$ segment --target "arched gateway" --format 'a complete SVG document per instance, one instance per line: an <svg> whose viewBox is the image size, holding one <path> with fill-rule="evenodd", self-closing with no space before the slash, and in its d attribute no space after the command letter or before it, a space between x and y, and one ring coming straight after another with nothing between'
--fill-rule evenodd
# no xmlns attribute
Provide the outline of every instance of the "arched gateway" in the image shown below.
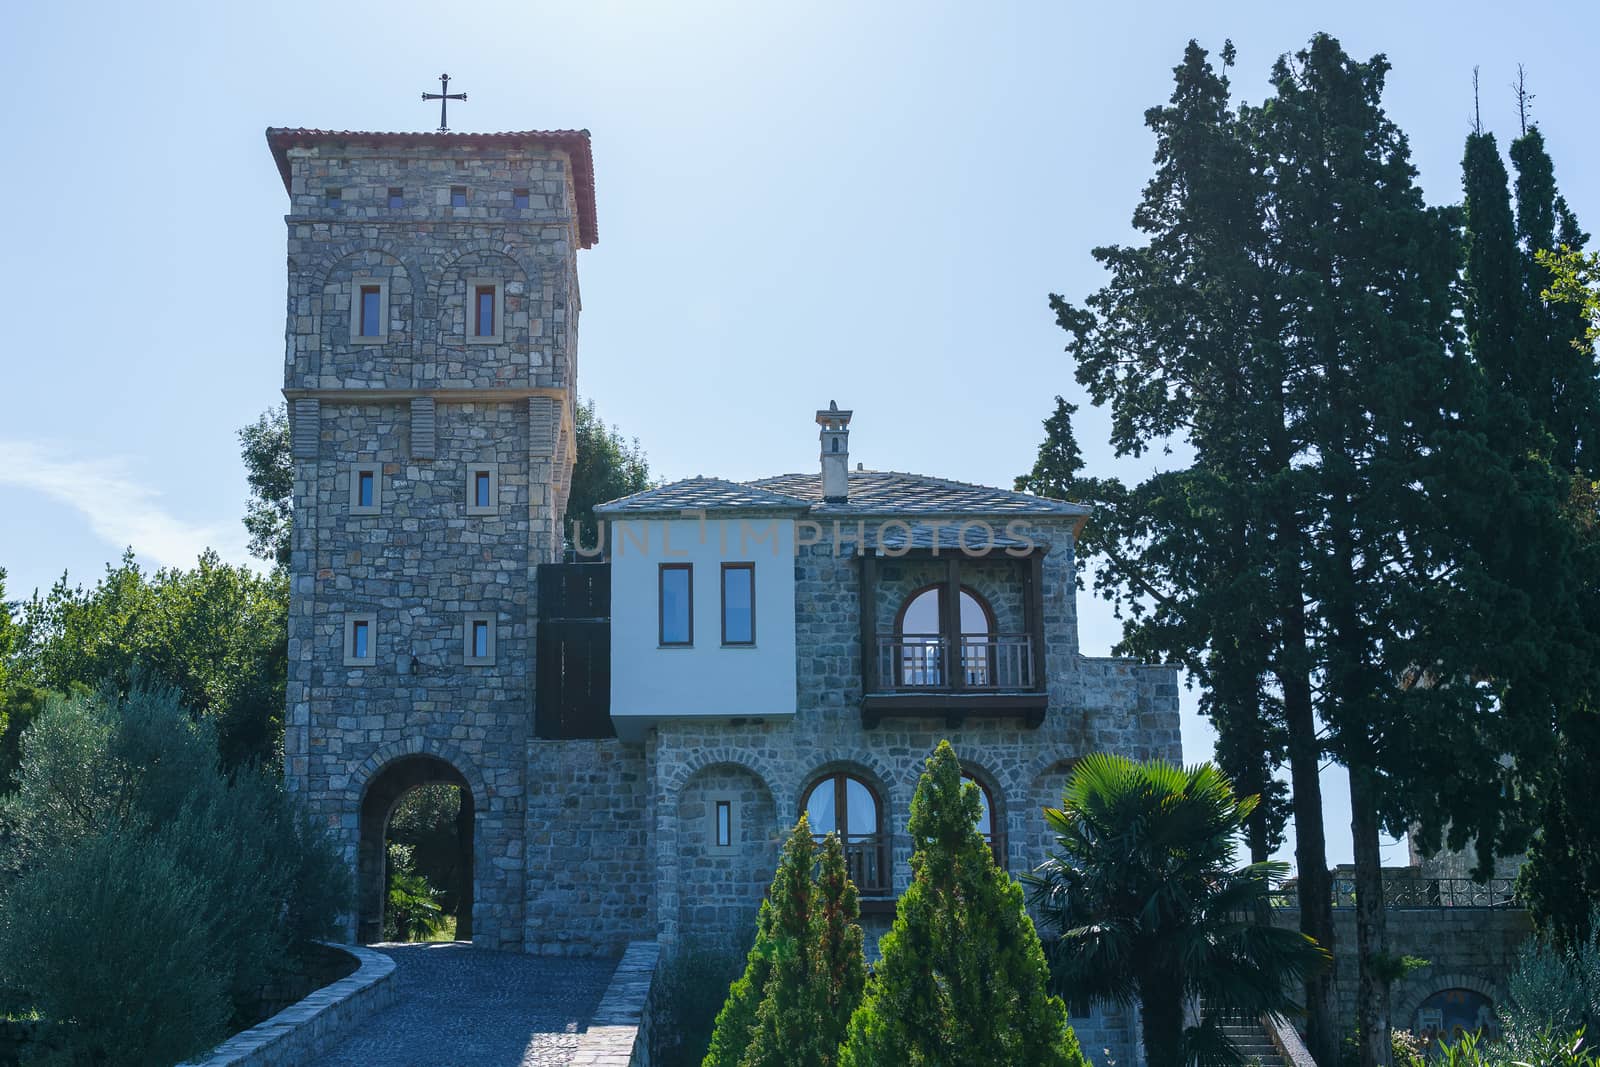
<svg viewBox="0 0 1600 1067"><path fill-rule="evenodd" d="M381 768L368 783L360 803L357 868L358 886L358 940L368 944L382 939L386 883L386 841L390 818L402 797L416 787L439 784L451 785L459 788L460 805L455 828L459 857L456 868L467 873L461 883L455 934L458 940L472 940L472 912L476 894L477 870L474 860L474 821L477 807L469 780L446 760L425 753L397 758Z"/></svg>

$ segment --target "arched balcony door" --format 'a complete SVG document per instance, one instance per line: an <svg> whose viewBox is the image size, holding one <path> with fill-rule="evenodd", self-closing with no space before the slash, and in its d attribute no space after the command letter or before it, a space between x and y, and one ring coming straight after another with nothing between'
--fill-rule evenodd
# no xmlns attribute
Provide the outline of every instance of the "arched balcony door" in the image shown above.
<svg viewBox="0 0 1600 1067"><path fill-rule="evenodd" d="M867 782L846 773L834 773L821 778L807 791L804 807L811 830L819 842L830 833L838 832L844 849L850 876L863 897L888 895L891 891L888 840L883 831L883 807L877 794Z"/></svg>
<svg viewBox="0 0 1600 1067"><path fill-rule="evenodd" d="M949 587L942 583L928 586L913 593L902 606L896 621L895 643L897 647L895 685L903 687L947 687L953 684L952 666L942 625ZM996 629L994 613L986 601L972 589L962 586L959 595L959 645L954 670L959 671L962 685L969 688L986 688L997 684Z"/></svg>

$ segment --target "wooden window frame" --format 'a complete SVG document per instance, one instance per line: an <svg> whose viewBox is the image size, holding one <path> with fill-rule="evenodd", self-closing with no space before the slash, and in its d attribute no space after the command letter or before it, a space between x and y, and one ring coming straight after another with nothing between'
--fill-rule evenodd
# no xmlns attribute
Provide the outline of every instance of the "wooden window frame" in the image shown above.
<svg viewBox="0 0 1600 1067"><path fill-rule="evenodd" d="M870 837L876 846L880 885L870 886L857 885L863 900L890 900L893 895L893 854L892 843L884 828L886 824L886 805L881 791L865 778L848 770L833 770L820 775L811 782L801 794L800 813L806 813L812 795L825 783L831 783L834 790L834 810L835 830L839 835L848 857L851 837ZM851 780L858 782L872 798L875 811L875 828L871 835L849 834L848 784ZM813 838L820 844L828 834L813 832Z"/></svg>
<svg viewBox="0 0 1600 1067"><path fill-rule="evenodd" d="M755 563L751 561L724 562L720 569L720 605L721 643L723 647L744 648L755 646L757 641L756 626L756 580ZM750 635L748 640L730 641L728 635L728 577L729 571L748 571L750 576L749 588Z"/></svg>
<svg viewBox="0 0 1600 1067"><path fill-rule="evenodd" d="M695 626L694 595L694 571L692 563L682 562L658 564L658 648L686 648L693 647ZM688 579L687 590L687 612L688 632L686 641L667 641L665 633L665 584L667 571L685 571Z"/></svg>
<svg viewBox="0 0 1600 1067"><path fill-rule="evenodd" d="M500 509L498 474L498 465L494 463L476 463L468 465L466 470L465 491L465 513L470 516L488 516L498 514ZM476 491L478 476L487 474L489 482L489 504L485 506L477 504Z"/></svg>
<svg viewBox="0 0 1600 1067"><path fill-rule="evenodd" d="M464 626L463 663L468 666L495 666L497 652L497 619L493 614L473 613L466 616ZM477 654L474 640L479 626L486 627L486 655Z"/></svg>
<svg viewBox="0 0 1600 1067"><path fill-rule="evenodd" d="M526 210L530 208L531 204L530 190L527 188L518 188L513 190L512 199L512 205L514 210Z"/></svg>
<svg viewBox="0 0 1600 1067"><path fill-rule="evenodd" d="M389 209L402 209L405 207L403 187L387 187L386 196L386 203Z"/></svg>
<svg viewBox="0 0 1600 1067"><path fill-rule="evenodd" d="M466 186L450 186L448 194L449 198L448 203L451 208L468 208L470 204L469 192ZM457 203L458 193L461 201Z"/></svg>
<svg viewBox="0 0 1600 1067"><path fill-rule="evenodd" d="M463 330L466 344L502 344L505 337L506 314L504 285L501 280L487 277L472 277L467 279L463 313ZM485 290L492 290L494 321L492 334L477 334L479 294Z"/></svg>
<svg viewBox="0 0 1600 1067"><path fill-rule="evenodd" d="M994 857L997 865L1001 870L1007 870L1006 855L1006 836L1001 813L995 802L995 793L984 779L967 767L963 767L961 773L963 782L971 782L977 785L982 795L990 821L990 833L985 836L985 841Z"/></svg>
<svg viewBox="0 0 1600 1067"><path fill-rule="evenodd" d="M383 465L376 461L353 463L350 470L350 515L369 516L382 514L383 504ZM360 488L363 474L370 474L372 478L372 502L368 504L361 503Z"/></svg>
<svg viewBox="0 0 1600 1067"><path fill-rule="evenodd" d="M342 636L344 665L348 667L368 667L376 665L377 638L376 615L371 613L357 613L346 616ZM356 635L359 627L366 627L367 648L365 656L356 655Z"/></svg>
<svg viewBox="0 0 1600 1067"><path fill-rule="evenodd" d="M349 338L351 344L384 344L388 342L390 305L388 279L366 276L357 276L352 279ZM364 293L374 289L378 292L378 332L374 334L362 333Z"/></svg>

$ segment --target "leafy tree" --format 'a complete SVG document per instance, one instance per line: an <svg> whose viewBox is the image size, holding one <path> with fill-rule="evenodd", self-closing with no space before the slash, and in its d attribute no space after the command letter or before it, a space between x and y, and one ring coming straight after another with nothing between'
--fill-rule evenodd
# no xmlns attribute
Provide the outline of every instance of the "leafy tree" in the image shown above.
<svg viewBox="0 0 1600 1067"><path fill-rule="evenodd" d="M1067 783L1061 809L1045 809L1059 849L1036 873L1034 897L1045 925L1054 932L1049 955L1059 988L1070 995L1140 1005L1144 1044L1150 1063L1179 1065L1201 1057L1239 1059L1217 1026L1217 1012L1249 1016L1293 1010L1288 985L1325 966L1328 954L1306 935L1278 928L1258 917L1258 908L1288 865L1270 861L1236 867L1236 837L1258 802L1255 797L1237 798L1225 776L1211 763L1183 769L1161 761L1139 762L1101 752L1079 761ZM1209 1011L1200 1027L1184 1028L1184 1003L1198 996Z"/></svg>
<svg viewBox="0 0 1600 1067"><path fill-rule="evenodd" d="M756 1024L748 1050L740 1062L743 1067L833 1067L851 1017L861 1000L865 977L862 930L856 923L859 913L857 890L849 879L843 848L836 834L824 838L819 873L813 878L808 860L804 869L798 865L801 851L811 849L809 843L795 851L796 864L787 868L791 876L773 887L777 916L773 929L773 971L756 1013ZM808 821L803 815L793 834L810 837Z"/></svg>
<svg viewBox="0 0 1600 1067"><path fill-rule="evenodd" d="M250 494L243 522L250 536L249 547L253 554L280 567L287 567L290 563L293 508L293 461L286 403L282 403L262 413L256 421L238 431Z"/></svg>
<svg viewBox="0 0 1600 1067"><path fill-rule="evenodd" d="M417 787L405 793L396 805L389 822L388 839L409 849L410 861L416 874L437 890L437 902L446 914L456 915L472 872L462 869L461 834L461 787L447 784L430 784Z"/></svg>
<svg viewBox="0 0 1600 1067"><path fill-rule="evenodd" d="M587 530L592 531L595 523L594 507L609 500L651 488L652 483L647 458L637 439L626 439L617 427L606 425L596 411L593 400L579 402L576 411L575 437L576 457L566 514L569 534L577 529L580 541L587 546L593 544L593 534L583 534Z"/></svg>
<svg viewBox="0 0 1600 1067"><path fill-rule="evenodd" d="M1064 1002L1048 993L1049 974L1036 931L1025 912L1023 888L997 867L976 827L981 804L977 785L962 783L960 765L949 743L942 742L930 758L913 800L909 828L914 844L912 884L900 899L894 925L880 942L881 955L863 1001L851 1019L839 1062L846 1067L895 1064L971 1067L1001 1063L1087 1067L1067 1022Z"/></svg>
<svg viewBox="0 0 1600 1067"><path fill-rule="evenodd" d="M1112 482L1082 482L1068 407L1059 401L1034 471L1017 484L1045 495L1073 496L1097 505L1082 550L1098 564L1097 589L1129 616L1118 651L1181 663L1202 686L1202 707L1219 732L1218 757L1261 798L1247 830L1252 856L1265 860L1280 840L1286 807L1273 771L1287 760L1292 787L1302 931L1331 946L1333 925L1319 774L1322 757L1308 639L1314 627L1306 583L1311 530L1299 424L1307 406L1286 339L1292 337L1275 234L1273 169L1263 155L1265 108L1233 110L1226 71L1235 58L1231 43L1224 48L1220 75L1200 46L1191 40L1177 69L1170 103L1145 113L1156 140L1156 169L1132 218L1148 244L1094 249L1112 279L1081 306L1051 295L1058 323L1069 335L1076 376L1097 405L1109 405L1117 454L1136 456L1180 438L1194 456L1190 465L1158 473L1129 491ZM1331 974L1322 974L1308 988L1308 1043L1320 1060L1332 1063L1338 1049Z"/></svg>
<svg viewBox="0 0 1600 1067"><path fill-rule="evenodd" d="M171 1040L194 1052L216 1037L218 997L223 1021L247 1025L261 987L289 966L294 946L333 933L349 898L348 873L326 833L302 813L274 775L248 768L227 775L218 763L214 727L187 714L172 690L136 685L124 696L111 689L50 700L25 735L18 790L0 801L0 987L13 991L64 1033L78 1060L162 1061L163 1056L138 1051ZM118 995L88 1002L86 992L116 987Z"/></svg>
<svg viewBox="0 0 1600 1067"><path fill-rule="evenodd" d="M287 672L287 577L281 570L267 577L220 561L214 552L206 551L191 571L167 567L147 576L128 552L93 588L70 587L64 576L43 598L36 595L23 609L24 646L16 657L22 677L39 688L64 694L76 686L95 688L108 681L125 693L138 677L175 688L186 708L214 723L224 764L232 768L252 763L275 766L281 759L281 734Z"/></svg>
<svg viewBox="0 0 1600 1067"><path fill-rule="evenodd" d="M717 1016L703 1067L739 1067L748 1053L757 1028L758 1012L773 976L781 918L777 903L785 887L798 888L802 881L809 882L809 870L814 857L814 845L806 818L803 813L801 819L784 846L769 894L761 903L757 919L756 937L748 954L745 971L730 987L728 996ZM791 917L786 923L792 932L794 923Z"/></svg>

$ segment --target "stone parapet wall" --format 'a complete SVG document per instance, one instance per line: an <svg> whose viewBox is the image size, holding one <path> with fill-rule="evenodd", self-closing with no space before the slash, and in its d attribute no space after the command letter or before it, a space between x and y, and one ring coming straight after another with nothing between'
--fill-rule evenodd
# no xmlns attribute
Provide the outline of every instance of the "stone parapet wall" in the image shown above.
<svg viewBox="0 0 1600 1067"><path fill-rule="evenodd" d="M261 1023L232 1037L204 1056L181 1067L293 1067L317 1061L318 1056L374 1014L393 1005L397 994L394 982L394 961L384 954L367 949L348 946L332 946L357 958L360 967L352 974L318 990Z"/></svg>
<svg viewBox="0 0 1600 1067"><path fill-rule="evenodd" d="M1533 934L1529 912L1519 908L1401 908L1387 910L1388 952L1394 957L1411 956L1428 960L1430 964L1406 975L1391 989L1391 1015L1394 1027L1411 1029L1417 1009L1426 997L1446 989L1467 989L1484 995L1499 1006L1509 994L1508 979L1516 968L1519 950ZM1355 910L1341 908L1334 911L1336 1013L1346 1030L1353 1030L1358 1000L1358 966ZM1273 913L1279 925L1297 929L1300 911L1290 908Z"/></svg>
<svg viewBox="0 0 1600 1067"><path fill-rule="evenodd" d="M651 1052L652 1021L662 986L656 979L661 947L652 941L632 943L628 946L586 1031L581 1035L571 1061L572 1067L651 1067L653 1058Z"/></svg>

